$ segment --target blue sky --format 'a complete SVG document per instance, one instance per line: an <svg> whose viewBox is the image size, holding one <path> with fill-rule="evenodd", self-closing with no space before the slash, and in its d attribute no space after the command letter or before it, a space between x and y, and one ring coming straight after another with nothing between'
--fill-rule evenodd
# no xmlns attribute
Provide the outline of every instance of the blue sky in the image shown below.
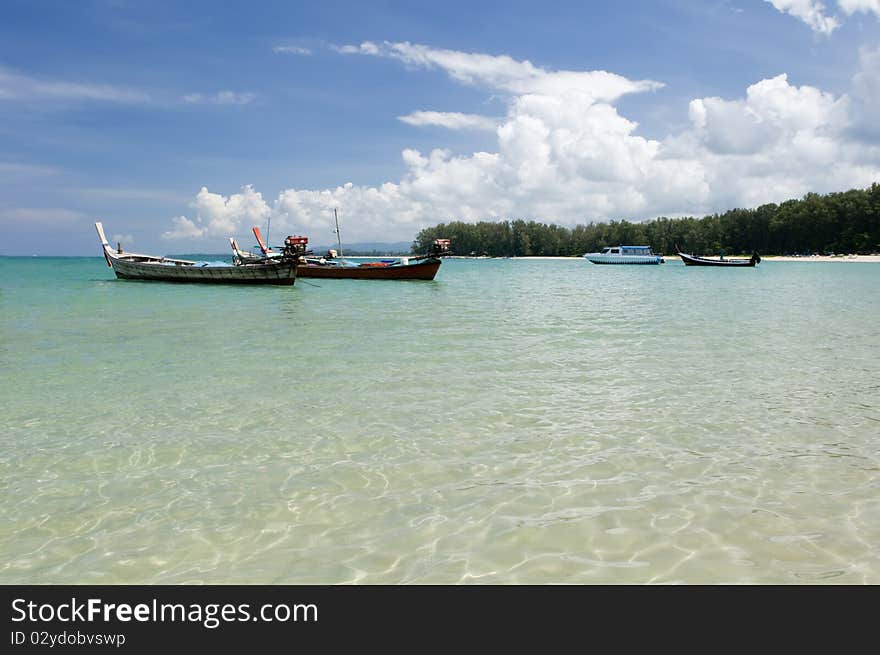
<svg viewBox="0 0 880 655"><path fill-rule="evenodd" d="M250 245L250 226L272 224L272 234L305 233L315 244L333 243L333 208L338 209L344 241L411 241L421 228L445 221L521 218L571 225L592 221L695 215L880 182L880 130L873 125L880 106L880 0L678 0L602 2L175 2L128 0L59 1L3 0L0 17L0 255L92 254L98 251L93 221L102 220L110 237L144 253L225 252L229 235Z"/></svg>

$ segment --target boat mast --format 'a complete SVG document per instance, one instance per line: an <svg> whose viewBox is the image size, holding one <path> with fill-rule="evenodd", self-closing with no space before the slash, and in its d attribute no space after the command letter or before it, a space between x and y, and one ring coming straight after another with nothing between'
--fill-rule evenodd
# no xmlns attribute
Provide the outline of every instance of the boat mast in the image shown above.
<svg viewBox="0 0 880 655"><path fill-rule="evenodd" d="M338 257L341 258L343 256L341 244L341 237L338 224L338 217L337 210L338 209L334 208L334 212L335 222L336 227L335 231L337 235L338 245Z"/></svg>

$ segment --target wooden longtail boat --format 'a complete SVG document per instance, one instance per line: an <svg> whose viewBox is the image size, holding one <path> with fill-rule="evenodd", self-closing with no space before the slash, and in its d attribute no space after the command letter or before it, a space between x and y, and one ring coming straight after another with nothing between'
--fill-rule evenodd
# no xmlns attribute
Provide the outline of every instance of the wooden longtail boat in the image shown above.
<svg viewBox="0 0 880 655"><path fill-rule="evenodd" d="M414 258L404 258L390 262L370 262L357 264L344 260L305 258L299 267L298 272L299 277L308 278L355 279L388 280L433 280L441 264L441 259L429 255L424 257Z"/></svg>
<svg viewBox="0 0 880 655"><path fill-rule="evenodd" d="M113 268L116 277L122 279L190 283L253 284L294 285L297 276L299 257L296 253L286 253L277 259L240 265L215 264L124 252L120 244L115 251L111 248L105 236L101 221L94 223L102 244L103 252L108 266Z"/></svg>
<svg viewBox="0 0 880 655"><path fill-rule="evenodd" d="M304 278L389 280L433 280L441 264L440 256L448 253L449 240L436 240L431 252L425 255L373 262L356 263L339 256L336 251L330 251L326 257L308 257L312 252L307 250L308 238L303 236L288 236L285 240L285 249L295 247L303 254L298 269L298 276ZM267 246L258 227L254 226L253 231L263 256L241 250L233 238L229 240L233 250L235 264L240 265L259 260L272 260L279 256L279 252Z"/></svg>
<svg viewBox="0 0 880 655"><path fill-rule="evenodd" d="M705 258L683 253L676 247L677 253L686 266L703 266L726 267L753 267L761 262L761 258L757 252L753 253L750 259L726 259L722 256L718 258Z"/></svg>

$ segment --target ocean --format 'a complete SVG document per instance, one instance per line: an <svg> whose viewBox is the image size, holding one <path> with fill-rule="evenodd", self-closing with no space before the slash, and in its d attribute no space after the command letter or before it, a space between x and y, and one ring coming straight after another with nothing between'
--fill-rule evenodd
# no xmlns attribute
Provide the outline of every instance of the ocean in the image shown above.
<svg viewBox="0 0 880 655"><path fill-rule="evenodd" d="M661 266L596 266L583 259L446 259L433 282L299 279L294 287L199 286L116 280L101 258L0 258L0 554L1 584L546 584L880 584L880 264L765 261L754 269L690 268L670 258Z"/></svg>

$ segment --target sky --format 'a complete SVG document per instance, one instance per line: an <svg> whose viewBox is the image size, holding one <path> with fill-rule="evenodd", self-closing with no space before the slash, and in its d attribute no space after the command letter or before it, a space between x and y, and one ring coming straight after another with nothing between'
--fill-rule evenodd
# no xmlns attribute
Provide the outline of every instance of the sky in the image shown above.
<svg viewBox="0 0 880 655"><path fill-rule="evenodd" d="M225 253L229 236L250 247L255 224L276 243L286 234L306 234L313 244L333 244L336 208L343 243L412 241L421 229L443 222L520 219L571 226L593 222L701 215L821 193L868 187L880 177L880 0L621 0L617 2L372 2L99 0L0 0L0 255L90 255L100 253L94 222L101 220L112 243L120 240L127 250L156 254Z"/></svg>

